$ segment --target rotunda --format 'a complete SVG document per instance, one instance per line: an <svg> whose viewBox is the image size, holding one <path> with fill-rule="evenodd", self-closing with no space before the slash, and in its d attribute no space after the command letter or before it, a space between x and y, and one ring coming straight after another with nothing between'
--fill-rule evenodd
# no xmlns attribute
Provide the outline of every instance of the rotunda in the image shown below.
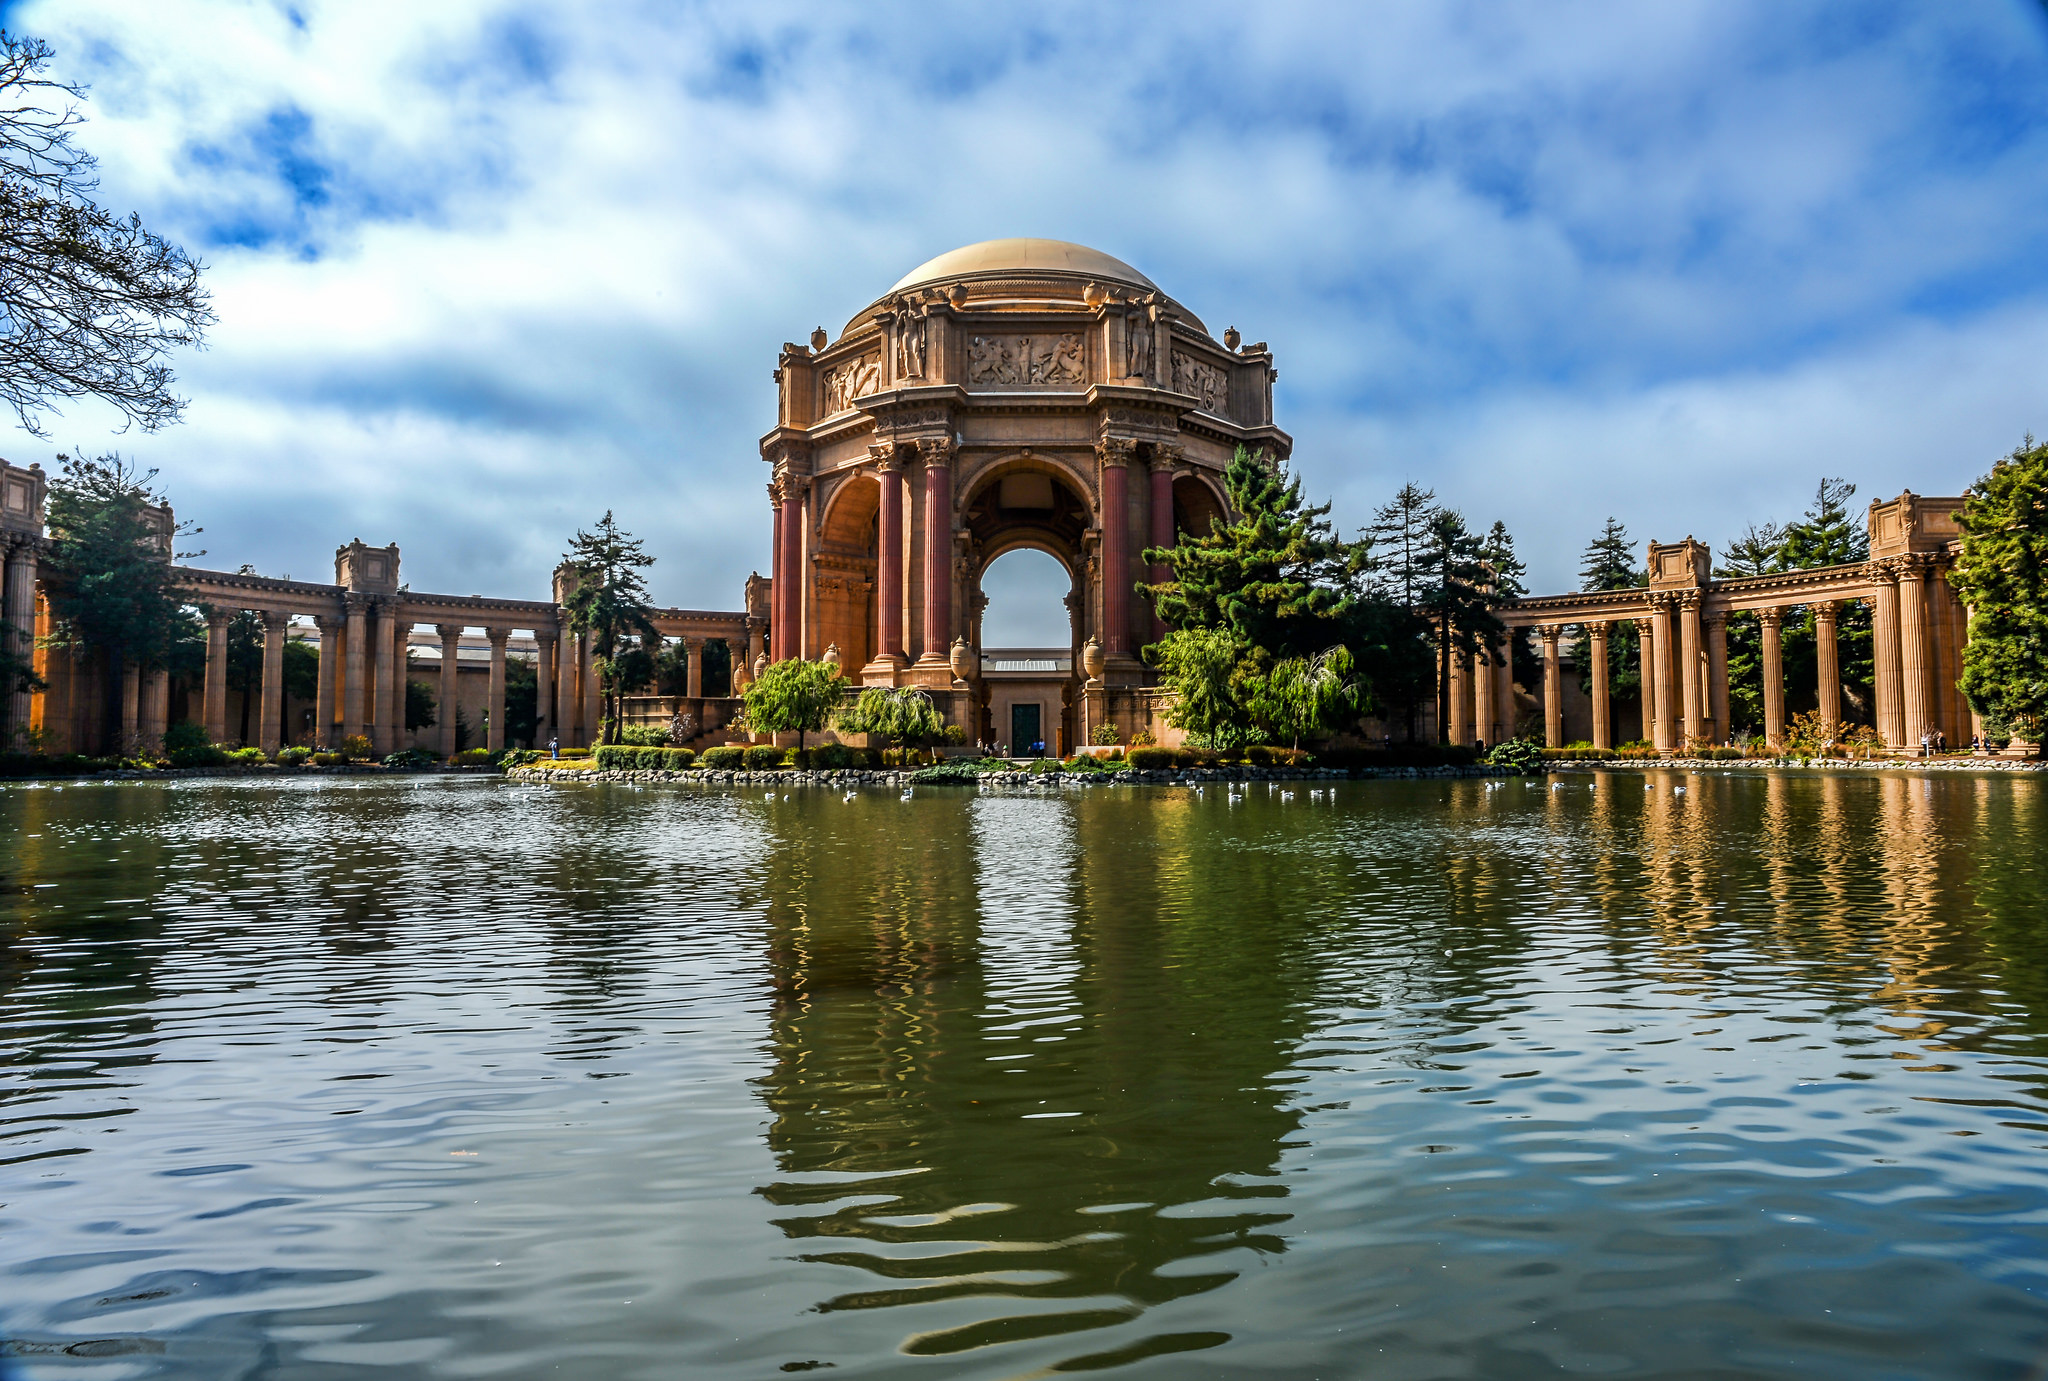
<svg viewBox="0 0 2048 1381"><path fill-rule="evenodd" d="M1046 750L1072 749L1104 718L1148 726L1156 711L1138 651L1162 630L1136 585L1164 577L1141 553L1207 527L1226 508L1222 472L1237 445L1287 455L1292 440L1272 422L1273 358L1264 344L1242 344L1234 328L1217 340L1198 317L1136 269L1105 253L1067 242L1019 237L950 250L912 270L831 336L821 327L806 344L786 343L777 362L778 422L762 439L775 527L769 646L772 658L834 656L857 683L924 686L971 740L1007 741L1003 702L1027 690L1043 697ZM1059 656L1005 659L980 645L981 576L995 559L1022 546L1048 552L1069 574L1070 646Z"/></svg>

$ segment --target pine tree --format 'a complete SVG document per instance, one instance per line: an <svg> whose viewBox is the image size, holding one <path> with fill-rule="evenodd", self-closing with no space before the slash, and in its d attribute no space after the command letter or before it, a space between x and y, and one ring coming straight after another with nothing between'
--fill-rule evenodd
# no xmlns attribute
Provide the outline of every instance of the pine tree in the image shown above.
<svg viewBox="0 0 2048 1381"><path fill-rule="evenodd" d="M1625 526L1611 515L1583 553L1580 574L1581 591L1600 592L1643 587L1649 582L1645 566L1631 544ZM1610 621L1607 632L1608 686L1610 701L1624 701L1641 693L1639 639L1632 619ZM1581 689L1590 696L1592 688L1589 640L1587 655L1578 658Z"/></svg>
<svg viewBox="0 0 2048 1381"><path fill-rule="evenodd" d="M2031 434L1970 489L1960 519L1963 535L1961 556L1948 580L1973 613L1964 654L1961 688L1979 714L1999 719L2040 748L2048 728L2048 444L2036 444Z"/></svg>
<svg viewBox="0 0 2048 1381"><path fill-rule="evenodd" d="M1390 598L1403 607L1412 608L1418 604L1420 587L1426 582L1421 569L1429 543L1429 523L1437 511L1434 492L1406 482L1389 503L1376 509L1368 533L1374 551L1381 563L1381 576Z"/></svg>
<svg viewBox="0 0 2048 1381"><path fill-rule="evenodd" d="M660 641L641 571L653 564L655 558L646 554L643 543L621 529L608 509L593 532L577 531L563 560L575 570L576 582L565 601L569 631L590 640L605 706L601 742L617 743L620 698L628 685L625 676ZM641 654L631 664L621 660L628 651Z"/></svg>
<svg viewBox="0 0 2048 1381"><path fill-rule="evenodd" d="M1868 560L1868 535L1863 520L1851 516L1845 502L1856 493L1856 486L1841 479L1822 478L1813 504L1801 519L1784 529L1780 569L1806 569Z"/></svg>
<svg viewBox="0 0 2048 1381"><path fill-rule="evenodd" d="M1868 559L1868 536L1862 516L1852 514L1846 503L1856 493L1856 486L1841 479L1821 478L1812 504L1799 520L1784 528L1778 570L1790 570L1859 563ZM1845 702L1844 713L1852 722L1874 723L1874 669L1871 610L1859 600L1843 605L1838 612L1836 637L1838 673ZM1811 609L1787 618L1781 638L1788 713L1814 707L1817 676L1816 625Z"/></svg>
<svg viewBox="0 0 2048 1381"><path fill-rule="evenodd" d="M1420 581L1418 609L1430 624L1438 658L1437 697L1439 743L1450 743L1450 669L1453 656L1468 656L1506 630L1491 608L1494 592L1510 599L1521 591L1521 567L1503 525L1498 524L1487 539L1468 531L1460 513L1440 508L1431 515L1417 573Z"/></svg>

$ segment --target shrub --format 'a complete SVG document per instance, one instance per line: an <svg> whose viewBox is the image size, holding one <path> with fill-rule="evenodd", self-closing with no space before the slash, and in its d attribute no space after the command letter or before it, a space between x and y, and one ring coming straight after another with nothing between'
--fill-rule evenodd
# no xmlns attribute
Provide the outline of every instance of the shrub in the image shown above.
<svg viewBox="0 0 2048 1381"><path fill-rule="evenodd" d="M1559 761L1593 761L1613 759L1616 755L1613 750L1595 748L1587 744L1582 743L1570 745L1559 749L1543 749L1543 755L1546 760Z"/></svg>
<svg viewBox="0 0 2048 1381"><path fill-rule="evenodd" d="M1220 755L1214 749L1184 747L1175 751L1176 766L1187 769L1212 768L1220 763Z"/></svg>
<svg viewBox="0 0 2048 1381"><path fill-rule="evenodd" d="M511 749L504 752L499 765L504 768L519 767L548 757L545 751L534 749Z"/></svg>
<svg viewBox="0 0 2048 1381"><path fill-rule="evenodd" d="M283 749L278 753L276 761L281 765L300 766L307 762L312 755L312 749L305 746L291 746Z"/></svg>
<svg viewBox="0 0 2048 1381"><path fill-rule="evenodd" d="M1261 767L1270 766L1274 759L1274 751L1267 745L1250 745L1244 749L1244 759L1250 766Z"/></svg>
<svg viewBox="0 0 2048 1381"><path fill-rule="evenodd" d="M1149 730L1141 728L1133 732L1129 737L1130 746L1136 747L1153 746L1155 741Z"/></svg>
<svg viewBox="0 0 2048 1381"><path fill-rule="evenodd" d="M261 748L252 746L236 749L226 754L227 760L236 764L261 764L267 761L266 757Z"/></svg>
<svg viewBox="0 0 2048 1381"><path fill-rule="evenodd" d="M1116 770L1100 758L1090 755L1078 755L1065 761L1062 765L1065 771L1076 773L1106 773Z"/></svg>
<svg viewBox="0 0 2048 1381"><path fill-rule="evenodd" d="M964 746L966 739L965 727L955 724L947 724L944 729L942 735L943 742L949 746Z"/></svg>
<svg viewBox="0 0 2048 1381"><path fill-rule="evenodd" d="M684 771L691 768L696 756L692 750L657 746L607 745L595 750L592 759L597 769L605 771Z"/></svg>
<svg viewBox="0 0 2048 1381"><path fill-rule="evenodd" d="M1037 775L1046 775L1058 773L1064 770L1062 763L1056 758L1046 757L1033 760L1025 770L1028 774Z"/></svg>
<svg viewBox="0 0 2048 1381"><path fill-rule="evenodd" d="M593 750L587 746L578 748L559 748L559 756L564 759L581 759L590 757Z"/></svg>
<svg viewBox="0 0 2048 1381"><path fill-rule="evenodd" d="M171 766L183 768L212 767L223 765L228 761L228 754L219 747L204 741L203 732L197 745L170 747L165 755Z"/></svg>
<svg viewBox="0 0 2048 1381"><path fill-rule="evenodd" d="M433 756L424 750L416 748L405 748L389 754L383 761L383 766L408 770L417 770L430 766L434 761Z"/></svg>
<svg viewBox="0 0 2048 1381"><path fill-rule="evenodd" d="M1125 758L1133 770L1145 771L1171 769L1175 764L1176 756L1173 750L1145 745L1131 747Z"/></svg>
<svg viewBox="0 0 2048 1381"><path fill-rule="evenodd" d="M626 746L651 747L667 745L669 740L668 727L624 726L618 732L619 745Z"/></svg>
<svg viewBox="0 0 2048 1381"><path fill-rule="evenodd" d="M1120 742L1120 730L1114 722L1106 721L1096 726L1089 738L1092 744L1100 746L1114 745Z"/></svg>
<svg viewBox="0 0 2048 1381"><path fill-rule="evenodd" d="M748 746L745 750L744 762L747 770L752 771L774 770L784 767L787 761L787 750L770 744Z"/></svg>
<svg viewBox="0 0 2048 1381"><path fill-rule="evenodd" d="M744 765L746 749L740 745L723 745L709 748L704 751L699 760L702 766L708 769L721 771L738 770Z"/></svg>
<svg viewBox="0 0 2048 1381"><path fill-rule="evenodd" d="M472 748L457 753L450 758L451 764L459 766L478 766L493 765L494 755L487 748Z"/></svg>
<svg viewBox="0 0 2048 1381"><path fill-rule="evenodd" d="M1487 761L1491 764L1521 775L1534 775L1543 772L1544 753L1541 746L1529 740L1518 738L1497 745L1488 755Z"/></svg>
<svg viewBox="0 0 2048 1381"><path fill-rule="evenodd" d="M1276 748L1272 750L1274 764L1295 769L1304 769L1315 765L1315 756L1306 750L1295 748Z"/></svg>
<svg viewBox="0 0 2048 1381"><path fill-rule="evenodd" d="M314 752L311 760L314 765L323 767L341 765L347 760L340 752L326 751Z"/></svg>
<svg viewBox="0 0 2048 1381"><path fill-rule="evenodd" d="M342 741L339 750L345 758L353 760L369 759L372 753L372 748L368 737L359 734L349 736Z"/></svg>
<svg viewBox="0 0 2048 1381"><path fill-rule="evenodd" d="M813 749L810 754L811 768L818 770L843 770L855 766L855 751L844 744L828 743Z"/></svg>
<svg viewBox="0 0 2048 1381"><path fill-rule="evenodd" d="M188 720L167 726L162 738L162 744L167 753L174 752L180 749L207 748L213 747L202 725Z"/></svg>
<svg viewBox="0 0 2048 1381"><path fill-rule="evenodd" d="M907 781L920 785L958 785L978 783L982 770L976 762L964 760L957 760L924 768L910 775Z"/></svg>

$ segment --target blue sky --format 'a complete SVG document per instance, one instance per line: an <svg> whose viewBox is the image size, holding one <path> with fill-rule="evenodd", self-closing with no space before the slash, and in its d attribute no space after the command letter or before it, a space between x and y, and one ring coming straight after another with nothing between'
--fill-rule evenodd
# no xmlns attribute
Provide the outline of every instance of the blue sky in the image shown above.
<svg viewBox="0 0 2048 1381"><path fill-rule="evenodd" d="M64 73L92 86L85 143L103 158L103 195L205 258L222 318L210 349L179 362L190 420L158 436L114 436L110 418L83 406L56 420L52 444L17 433L0 448L14 461L117 446L158 467L213 563L325 579L337 543L399 541L415 588L538 596L570 530L612 507L659 555L653 586L666 603L733 608L747 571L768 566L768 514L756 441L772 420L776 346L845 319L913 265L953 245L1013 234L1079 240L1133 262L1206 319L1273 343L1281 375L1275 400L1308 486L1350 528L1407 478L1484 524L1506 518L1544 590L1570 587L1581 547L1611 512L1640 540L1695 534L1718 548L1750 522L1795 515L1822 474L1850 477L1863 496L1957 492L2028 431L2048 427L2048 23L2039 4L1758 3L1015 6L135 3L65 0L5 6L8 27L48 38Z"/></svg>

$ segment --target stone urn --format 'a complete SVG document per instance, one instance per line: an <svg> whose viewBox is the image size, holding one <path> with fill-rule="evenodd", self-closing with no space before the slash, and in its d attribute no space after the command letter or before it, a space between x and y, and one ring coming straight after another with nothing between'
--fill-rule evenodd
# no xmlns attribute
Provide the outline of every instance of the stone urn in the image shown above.
<svg viewBox="0 0 2048 1381"><path fill-rule="evenodd" d="M826 665L836 668L840 667L842 655L837 643L828 644L822 659Z"/></svg>
<svg viewBox="0 0 2048 1381"><path fill-rule="evenodd" d="M751 680L758 681L765 671L768 660L765 652L757 656L753 665Z"/></svg>
<svg viewBox="0 0 2048 1381"><path fill-rule="evenodd" d="M955 678L963 681L968 680L973 669L973 655L963 638L955 638L950 653L950 665Z"/></svg>
<svg viewBox="0 0 2048 1381"><path fill-rule="evenodd" d="M1103 675L1104 659L1102 649L1098 641L1092 637L1084 643L1081 652L1083 668L1089 681L1099 681Z"/></svg>

